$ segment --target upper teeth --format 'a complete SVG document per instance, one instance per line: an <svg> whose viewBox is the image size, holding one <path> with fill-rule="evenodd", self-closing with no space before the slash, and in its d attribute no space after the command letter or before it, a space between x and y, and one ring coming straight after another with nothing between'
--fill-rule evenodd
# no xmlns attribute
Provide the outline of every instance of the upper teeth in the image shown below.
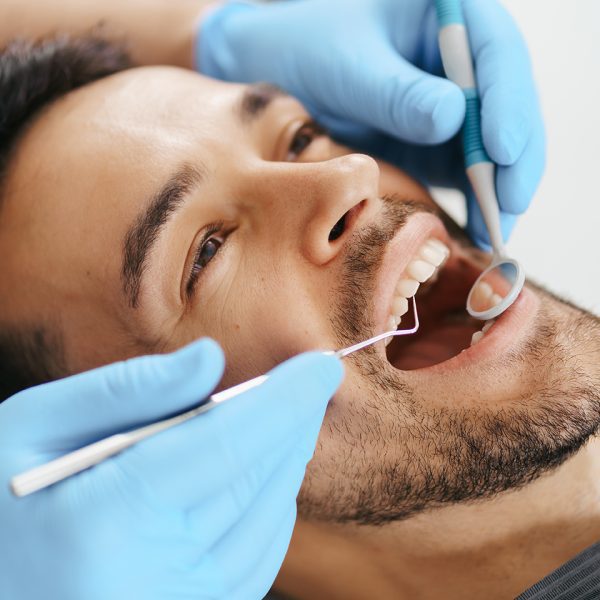
<svg viewBox="0 0 600 600"><path fill-rule="evenodd" d="M408 299L416 294L420 284L436 278L437 273L450 254L449 248L436 238L430 238L421 245L414 258L407 266L397 284L391 306L386 331L396 330L401 321L401 317L409 310ZM391 342L392 336L386 339L386 345Z"/></svg>

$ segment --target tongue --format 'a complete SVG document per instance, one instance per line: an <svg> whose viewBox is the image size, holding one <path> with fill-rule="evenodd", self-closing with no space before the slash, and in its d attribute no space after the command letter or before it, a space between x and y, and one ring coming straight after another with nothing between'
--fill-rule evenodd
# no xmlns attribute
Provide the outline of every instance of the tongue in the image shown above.
<svg viewBox="0 0 600 600"><path fill-rule="evenodd" d="M396 368L402 370L410 370L428 367L440 363L453 357L469 346L474 328L466 324L452 323L445 323L433 330L420 332L409 339L398 339L397 345L390 354L390 362Z"/></svg>

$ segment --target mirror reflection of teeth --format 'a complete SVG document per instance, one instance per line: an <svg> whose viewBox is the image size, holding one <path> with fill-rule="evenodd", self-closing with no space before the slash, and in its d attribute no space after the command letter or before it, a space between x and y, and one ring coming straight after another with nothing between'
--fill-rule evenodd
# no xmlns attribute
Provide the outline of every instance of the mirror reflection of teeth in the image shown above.
<svg viewBox="0 0 600 600"><path fill-rule="evenodd" d="M501 302L502 298L499 294L494 293L492 286L488 283L482 280L473 291L473 302L482 312L491 308L497 305ZM495 320L485 321L483 328L472 335L470 346L474 346L483 338L485 334L491 327L494 324Z"/></svg>
<svg viewBox="0 0 600 600"><path fill-rule="evenodd" d="M409 311L408 299L416 294L421 284L436 280L438 271L442 268L450 254L449 248L436 238L428 238L421 246L415 255L419 258L413 259L407 266L396 287L386 327L386 331L396 330L401 322L401 317ZM390 337L385 342L385 346L389 345L394 338Z"/></svg>
<svg viewBox="0 0 600 600"><path fill-rule="evenodd" d="M473 296L472 301L474 306L476 306L478 310L483 311L490 309L499 304L502 300L502 296L494 292L492 287L487 281L481 281L476 287L473 292Z"/></svg>

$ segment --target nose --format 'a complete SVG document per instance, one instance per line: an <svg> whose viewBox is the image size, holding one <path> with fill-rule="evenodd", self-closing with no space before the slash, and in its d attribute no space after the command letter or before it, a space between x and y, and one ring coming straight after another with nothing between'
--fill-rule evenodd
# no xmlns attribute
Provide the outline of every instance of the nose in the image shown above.
<svg viewBox="0 0 600 600"><path fill-rule="evenodd" d="M371 219L377 209L380 172L376 161L367 155L351 154L319 162L279 164L276 176L267 178L272 187L280 190L277 202L280 226L279 231L285 231L298 245L300 251L308 261L316 265L323 265L334 259L341 250L345 242L354 232Z"/></svg>

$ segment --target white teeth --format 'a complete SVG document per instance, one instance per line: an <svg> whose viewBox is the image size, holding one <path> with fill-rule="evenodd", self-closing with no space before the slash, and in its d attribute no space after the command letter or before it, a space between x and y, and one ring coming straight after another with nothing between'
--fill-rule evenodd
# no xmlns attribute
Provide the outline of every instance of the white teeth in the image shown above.
<svg viewBox="0 0 600 600"><path fill-rule="evenodd" d="M497 306L502 300L502 297L498 294L495 293L491 296L490 301L491 307Z"/></svg>
<svg viewBox="0 0 600 600"><path fill-rule="evenodd" d="M490 300L493 294L493 290L491 286L485 281L481 281L474 289L471 301L473 306L479 311L486 310L489 306Z"/></svg>
<svg viewBox="0 0 600 600"><path fill-rule="evenodd" d="M492 327L495 322L493 319L486 322L480 331L475 332L472 336L471 343L470 345L473 346L480 342L486 333Z"/></svg>
<svg viewBox="0 0 600 600"><path fill-rule="evenodd" d="M407 266L402 278L398 281L390 310L391 315L388 319L386 332L397 329L401 321L401 317L408 312L409 308L408 298L414 297L421 284L429 281L428 289L436 279L439 270L450 254L450 250L441 242L434 238L430 238L420 246L414 258ZM386 346L390 343L391 337L384 342Z"/></svg>
<svg viewBox="0 0 600 600"><path fill-rule="evenodd" d="M480 281L473 291L471 302L477 311L483 311L488 310L498 305L504 298L500 295L495 293L491 285L484 281Z"/></svg>
<svg viewBox="0 0 600 600"><path fill-rule="evenodd" d="M486 321L481 331L484 333L486 333L492 326L495 322L495 320L488 320L490 321Z"/></svg>
<svg viewBox="0 0 600 600"><path fill-rule="evenodd" d="M392 304L392 314L400 317L408 312L408 302L407 298L401 296L397 296L394 300Z"/></svg>
<svg viewBox="0 0 600 600"><path fill-rule="evenodd" d="M436 269L436 267L430 263L423 260L418 259L410 262L406 270L407 274L419 282L422 283L429 279Z"/></svg>
<svg viewBox="0 0 600 600"><path fill-rule="evenodd" d="M472 336L471 342L471 346L473 346L477 344L484 336L484 332L482 331L476 331Z"/></svg>
<svg viewBox="0 0 600 600"><path fill-rule="evenodd" d="M412 279L400 279L396 287L396 293L402 297L409 298L415 295L419 287L419 282Z"/></svg>
<svg viewBox="0 0 600 600"><path fill-rule="evenodd" d="M450 251L449 249L444 243L439 240L435 238L431 238L427 240L426 244L430 245L437 248L438 250L446 256L450 255Z"/></svg>
<svg viewBox="0 0 600 600"><path fill-rule="evenodd" d="M425 260L436 267L442 264L447 255L443 252L436 246L428 242L422 246L418 254Z"/></svg>
<svg viewBox="0 0 600 600"><path fill-rule="evenodd" d="M493 290L491 286L485 281L481 281L477 286L475 292L479 298L487 300L493 295Z"/></svg>

